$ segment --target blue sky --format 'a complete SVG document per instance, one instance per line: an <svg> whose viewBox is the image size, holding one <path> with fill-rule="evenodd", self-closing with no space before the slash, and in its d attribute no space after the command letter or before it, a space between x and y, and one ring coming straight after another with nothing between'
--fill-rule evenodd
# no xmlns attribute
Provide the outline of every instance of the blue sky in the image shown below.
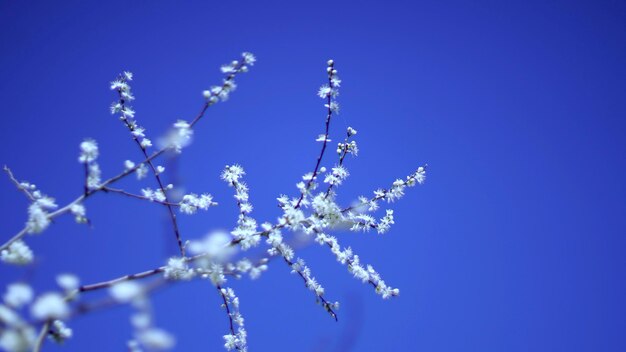
<svg viewBox="0 0 626 352"><path fill-rule="evenodd" d="M213 193L221 206L193 217L181 217L181 231L186 239L200 238L212 229L232 229L238 214L230 190L218 177L223 166L237 162L245 167L256 219L270 222L279 216L275 198L282 193L296 195L295 183L314 167L325 116L323 102L314 94L325 79L325 60L333 58L343 80L339 101L343 109L331 127L335 141L348 125L358 129L359 157L346 160L351 176L338 193L343 204L408 174L421 164L429 163L428 181L394 205L397 223L388 234L336 232L341 242L350 246L402 292L399 298L386 302L351 277L326 249L314 246L300 250L331 298L343 302L336 324L314 302L314 298L284 264L276 262L259 281L233 281L246 320L251 350L304 351L622 351L626 349L626 256L625 176L626 6L619 1L495 1L223 2L123 1L91 2L0 1L0 101L4 107L0 124L0 161L62 203L82 192L81 168L76 159L79 144L86 136L98 140L104 176L118 173L125 159L139 160L139 153L120 122L107 111L114 97L107 84L122 70L134 71L137 119L155 138L177 119L191 119L202 105L201 91L220 81L219 66L250 50L259 58L252 70L237 80L239 87L228 102L212 107L197 129L194 142L176 163L165 164L188 190ZM0 266L0 284L26 279L42 292L54 288L54 274L73 271L88 283L160 266L176 250L163 208L112 195L98 195L86 204L94 228L81 227L64 217L42 235L27 239L40 258L34 266L18 270ZM228 326L217 296L206 281L168 287L154 297L157 323L178 335L177 351L220 350ZM69 322L76 335L62 348L47 343L46 350L120 351L131 335L128 307L119 307ZM18 231L25 221L27 203L8 181L0 182L3 240ZM119 185L137 192L143 185L129 179ZM329 152L323 164L330 167L337 159Z"/></svg>

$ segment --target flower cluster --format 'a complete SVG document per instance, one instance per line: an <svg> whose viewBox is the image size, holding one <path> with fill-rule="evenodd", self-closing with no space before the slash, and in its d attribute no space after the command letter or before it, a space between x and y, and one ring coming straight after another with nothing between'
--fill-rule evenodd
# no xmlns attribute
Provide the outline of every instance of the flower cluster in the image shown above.
<svg viewBox="0 0 626 352"><path fill-rule="evenodd" d="M230 333L223 336L225 342L224 346L228 351L235 350L244 352L247 351L247 333L244 327L244 319L239 311L239 299L231 288L224 288L218 287L219 292L223 300L222 308L226 310L229 319ZM237 327L237 331L235 333L235 326Z"/></svg>
<svg viewBox="0 0 626 352"><path fill-rule="evenodd" d="M244 169L238 165L227 165L222 173L221 178L236 190L235 196L239 210L239 215L236 228L231 232L244 251L258 244L261 238L257 233L257 224L256 220L249 216L253 208L249 201L248 186L243 182L239 180L245 173Z"/></svg>
<svg viewBox="0 0 626 352"><path fill-rule="evenodd" d="M171 349L175 344L175 338L168 332L160 328L154 326L154 319L148 293L141 285L133 281L124 281L109 287L109 292L112 298L117 302L121 304L130 304L135 308L136 312L131 316L130 320L134 330L134 338L128 342L128 348L132 351L138 352L143 350L154 351L162 351Z"/></svg>
<svg viewBox="0 0 626 352"><path fill-rule="evenodd" d="M60 344L72 337L73 333L72 329L68 327L62 319L69 319L70 309L68 301L75 297L75 286L72 290L72 295L55 292L46 292L36 297L33 289L27 283L17 282L8 285L5 293L2 298L3 302L0 306L0 349L8 351L27 351L37 344L37 341L46 336ZM57 280L61 287L65 286L67 288L74 284L75 277L68 274L58 276ZM36 324L43 324L49 333L40 336L38 340L35 330ZM28 314L33 319L28 319Z"/></svg>
<svg viewBox="0 0 626 352"><path fill-rule="evenodd" d="M32 250L28 247L24 241L20 240L16 240L0 251L0 258L3 262L18 265L23 265L28 264L32 262L34 257Z"/></svg>
<svg viewBox="0 0 626 352"><path fill-rule="evenodd" d="M213 86L203 92L203 96L207 100L207 104L212 105L220 101L224 101L228 100L230 93L237 88L234 78L237 74L248 72L249 66L253 66L256 61L256 59L254 55L245 51L242 55L242 61L235 60L228 64L222 65L221 69L222 73L229 75L223 80L222 86Z"/></svg>
<svg viewBox="0 0 626 352"><path fill-rule="evenodd" d="M213 201L213 197L209 194L203 194L199 196L196 194L192 193L184 195L179 205L180 207L180 211L186 214L195 214L198 209L207 210L211 206L215 206L218 204Z"/></svg>
<svg viewBox="0 0 626 352"><path fill-rule="evenodd" d="M131 91L131 87L129 83L133 78L133 74L130 72L123 72L118 78L111 83L110 88L118 92L119 100L113 103L110 110L113 115L119 114L120 120L124 123L131 133L134 140L140 145L142 149L146 149L152 146L152 141L145 136L145 128L137 124L135 117L135 111L127 103L131 101L135 99L135 98Z"/></svg>

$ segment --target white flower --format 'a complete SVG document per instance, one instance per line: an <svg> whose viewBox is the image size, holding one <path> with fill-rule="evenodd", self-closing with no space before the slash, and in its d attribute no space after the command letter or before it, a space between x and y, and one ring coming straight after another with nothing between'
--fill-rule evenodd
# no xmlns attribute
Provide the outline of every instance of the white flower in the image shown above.
<svg viewBox="0 0 626 352"><path fill-rule="evenodd" d="M137 329L144 329L149 328L152 322L152 318L150 314L147 312L138 312L140 313L133 314L131 317L131 322L133 326Z"/></svg>
<svg viewBox="0 0 626 352"><path fill-rule="evenodd" d="M127 342L128 351L131 352L143 352L139 344L136 340L131 340Z"/></svg>
<svg viewBox="0 0 626 352"><path fill-rule="evenodd" d="M124 82L120 80L114 80L116 81L111 82L110 86L111 90L124 89L128 89L128 85Z"/></svg>
<svg viewBox="0 0 626 352"><path fill-rule="evenodd" d="M135 167L135 163L130 160L127 160L124 162L124 166L126 170L129 170Z"/></svg>
<svg viewBox="0 0 626 352"><path fill-rule="evenodd" d="M337 114L339 113L340 108L339 103L336 102L336 101L332 101L330 102L332 103L323 105L328 108L333 112Z"/></svg>
<svg viewBox="0 0 626 352"><path fill-rule="evenodd" d="M78 223L87 223L86 212L85 206L79 203L74 203L76 204L72 204L70 208L70 212L75 216L75 221Z"/></svg>
<svg viewBox="0 0 626 352"><path fill-rule="evenodd" d="M226 65L222 65L221 68L222 73L229 74L235 73L236 71L236 66L232 64L224 64Z"/></svg>
<svg viewBox="0 0 626 352"><path fill-rule="evenodd" d="M347 170L344 166L340 165L337 166L332 168L332 173L326 175L324 182L333 185L339 185L347 178L349 174Z"/></svg>
<svg viewBox="0 0 626 352"><path fill-rule="evenodd" d="M246 52L242 53L242 56L245 64L252 66L253 66L256 61L256 57L251 53L249 52Z"/></svg>
<svg viewBox="0 0 626 352"><path fill-rule="evenodd" d="M137 138L144 138L145 136L145 130L143 127L137 126L138 127L134 127L134 128L131 132L132 135Z"/></svg>
<svg viewBox="0 0 626 352"><path fill-rule="evenodd" d="M217 203L212 201L214 200L210 194L203 194L199 196L193 193L191 194L184 195L180 203L180 211L186 214L190 215L196 213L197 209L207 210L211 206L217 205Z"/></svg>
<svg viewBox="0 0 626 352"><path fill-rule="evenodd" d="M423 184L425 180L426 176L426 170L425 168L420 166L417 170L415 174L415 178L419 184Z"/></svg>
<svg viewBox="0 0 626 352"><path fill-rule="evenodd" d="M89 139L85 139L80 145L80 150L81 152L79 158L79 162L84 163L92 162L96 160L98 156L99 152L97 144L95 140Z"/></svg>
<svg viewBox="0 0 626 352"><path fill-rule="evenodd" d="M101 172L98 164L94 163L93 163L89 165L88 174L87 184L90 189L94 189L99 187L100 186L101 178Z"/></svg>
<svg viewBox="0 0 626 352"><path fill-rule="evenodd" d="M50 333L52 338L58 343L62 343L66 340L72 337L73 333L72 329L66 326L64 322L60 320L55 320L51 326Z"/></svg>
<svg viewBox="0 0 626 352"><path fill-rule="evenodd" d="M223 285L221 284L225 283L226 279L224 275L223 266L220 264L214 263L210 263L209 265L208 272L208 276L212 283L216 286Z"/></svg>
<svg viewBox="0 0 626 352"><path fill-rule="evenodd" d="M10 245L5 249L0 252L0 259L4 262L13 264L22 265L28 264L32 262L34 257L33 253L29 247L21 240L17 240Z"/></svg>
<svg viewBox="0 0 626 352"><path fill-rule="evenodd" d="M11 284L7 287L7 291L3 297L5 303L10 306L14 308L19 308L26 304L30 303L34 296L32 288L28 285L24 283L15 283Z"/></svg>
<svg viewBox="0 0 626 352"><path fill-rule="evenodd" d="M137 338L140 343L146 347L151 350L164 350L171 349L175 344L175 340L173 336L169 333L161 329L155 328L151 328L140 332Z"/></svg>
<svg viewBox="0 0 626 352"><path fill-rule="evenodd" d="M37 298L31 308L31 313L37 320L58 319L63 319L69 316L70 310L63 296L55 292L51 292L43 294Z"/></svg>
<svg viewBox="0 0 626 352"><path fill-rule="evenodd" d="M152 146L152 141L147 138L143 138L140 143L142 148L146 149L147 148Z"/></svg>
<svg viewBox="0 0 626 352"><path fill-rule="evenodd" d="M316 141L319 142L331 142L331 139L328 139L325 134L321 134L317 137Z"/></svg>
<svg viewBox="0 0 626 352"><path fill-rule="evenodd" d="M190 253L195 255L206 254L206 257L213 261L221 263L229 260L237 251L237 247L229 245L232 239L232 236L225 232L221 231L215 231L210 233L201 240L197 241L190 241L188 248Z"/></svg>
<svg viewBox="0 0 626 352"><path fill-rule="evenodd" d="M179 120L174 124L175 132L170 140L170 144L173 145L176 150L180 152L181 149L186 146L191 142L191 138L193 134L193 131L189 123L183 120Z"/></svg>
<svg viewBox="0 0 626 352"><path fill-rule="evenodd" d="M109 288L109 292L112 298L121 303L126 303L130 302L139 297L143 295L143 288L138 283L131 281L125 281L116 284Z"/></svg>
<svg viewBox="0 0 626 352"><path fill-rule="evenodd" d="M13 326L17 327L21 325L22 325L22 320L18 313L9 307L5 305L0 305L0 323L1 323L7 326Z"/></svg>
<svg viewBox="0 0 626 352"><path fill-rule="evenodd" d="M21 352L30 351L36 340L37 336L34 329L30 326L15 328L4 330L0 335L0 347L3 351L12 352Z"/></svg>
<svg viewBox="0 0 626 352"><path fill-rule="evenodd" d="M136 170L136 175L138 180L140 180L146 177L149 171L147 166L145 164L141 164Z"/></svg>
<svg viewBox="0 0 626 352"><path fill-rule="evenodd" d="M225 341L224 348L225 346L226 350L230 351L237 348L238 344L238 340L236 336L235 335L227 334L228 335L224 335L223 337Z"/></svg>
<svg viewBox="0 0 626 352"><path fill-rule="evenodd" d="M194 275L194 270L190 269L186 262L184 258L173 257L168 260L166 267L165 265L164 275L166 279L175 280L190 280Z"/></svg>
<svg viewBox="0 0 626 352"><path fill-rule="evenodd" d="M221 178L225 181L230 183L233 182L237 182L245 173L244 169L239 165L236 164L231 166L227 165L221 175Z"/></svg>
<svg viewBox="0 0 626 352"><path fill-rule="evenodd" d="M27 232L30 234L37 234L42 232L48 227L50 223L50 219L48 218L48 214L40 204L39 202L35 202L30 205L28 209L29 217L26 226Z"/></svg>
<svg viewBox="0 0 626 352"><path fill-rule="evenodd" d="M328 85L322 85L318 91L318 96L321 98L326 98L331 94L332 90Z"/></svg>
<svg viewBox="0 0 626 352"><path fill-rule="evenodd" d="M79 286L80 281L79 280L77 276L70 274L61 274L57 276L56 280L58 285L66 291L71 291L76 290Z"/></svg>

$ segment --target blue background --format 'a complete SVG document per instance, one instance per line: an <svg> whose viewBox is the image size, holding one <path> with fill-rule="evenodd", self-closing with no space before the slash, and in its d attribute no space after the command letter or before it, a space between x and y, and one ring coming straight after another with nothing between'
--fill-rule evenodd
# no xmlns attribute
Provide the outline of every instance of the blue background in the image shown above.
<svg viewBox="0 0 626 352"><path fill-rule="evenodd" d="M201 91L222 80L218 68L244 51L255 52L259 60L250 73L238 78L239 87L229 102L212 107L196 130L195 139L176 164L167 163L169 175L190 190L213 193L221 206L192 217L179 217L184 239L200 238L213 229L232 229L238 214L230 190L218 177L224 165L236 162L245 167L256 219L273 221L279 215L275 198L282 193L297 195L295 183L313 168L320 144L313 141L322 131L325 111L315 91L325 80L325 60L334 58L343 81L339 100L343 109L331 128L336 140L349 124L359 131L360 157L346 160L351 176L338 193L343 204L408 174L424 162L430 165L428 181L394 205L397 223L388 234L337 232L341 243L349 245L402 292L399 298L386 302L346 272L325 248L311 246L299 251L326 289L328 298L342 302L338 324L328 317L284 264L276 262L259 281L230 281L240 297L252 351L626 351L626 195L625 180L626 6L622 1L379 1L185 2L163 1L4 1L0 1L0 161L63 204L82 192L82 170L77 161L78 145L85 136L99 141L104 176L119 173L124 159L140 160L139 152L120 122L107 111L115 96L107 85L121 69L134 72L137 118L155 140L175 119L191 119L202 105ZM73 272L89 283L159 266L176 250L164 208L113 195L96 195L86 203L93 229L63 218L41 236L26 239L38 256L36 265L16 271L5 265L0 267L1 286L18 279L30 280L39 292L53 289L55 273ZM228 325L217 294L205 280L172 286L154 296L157 324L177 334L177 351L220 351ZM73 351L118 351L132 335L126 306L71 320L75 335L63 349ZM7 180L0 183L3 241L20 229L26 218L26 201ZM154 183L149 177L142 185L131 179L119 184L132 192ZM337 158L330 152L323 164L331 167ZM96 300L102 294L92 293L83 298ZM45 350L63 350L48 342Z"/></svg>

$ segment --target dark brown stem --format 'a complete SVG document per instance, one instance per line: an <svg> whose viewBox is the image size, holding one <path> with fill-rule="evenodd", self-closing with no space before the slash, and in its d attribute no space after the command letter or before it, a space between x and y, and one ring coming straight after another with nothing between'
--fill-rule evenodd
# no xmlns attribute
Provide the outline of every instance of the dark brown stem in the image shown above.
<svg viewBox="0 0 626 352"><path fill-rule="evenodd" d="M338 321L338 317L337 315L332 308L332 304L331 304L321 295L319 295L315 294L317 299L319 299L322 303L327 312L336 320L334 321ZM294 263L285 257L282 252L279 251L284 260L289 266L291 268L301 277L304 283L308 290L307 282L307 279L301 271L302 270L296 270L293 266Z"/></svg>
<svg viewBox="0 0 626 352"><path fill-rule="evenodd" d="M332 74L333 73L329 74L328 83L331 90L328 95L327 100L327 115L325 125L325 132L323 144L314 169L313 173L307 183L304 192L302 192L294 208L297 209L299 208L305 196L305 194L308 190L318 173L322 159L326 149L328 140L329 132L329 128L332 115L331 103L332 97L332 91L333 87L332 82Z"/></svg>
<svg viewBox="0 0 626 352"><path fill-rule="evenodd" d="M86 196L88 195L89 191L88 181L89 177L89 166L87 162L85 162L83 163L84 169L84 188L83 195Z"/></svg>
<svg viewBox="0 0 626 352"><path fill-rule="evenodd" d="M144 196L127 192L123 190L114 188L106 187L101 188L104 192L108 192L120 194L133 198L147 201L152 202L163 205L176 206L180 206L180 204L178 203L167 202L165 201L154 200Z"/></svg>
<svg viewBox="0 0 626 352"><path fill-rule="evenodd" d="M348 140L349 137L345 139L344 148L339 160L339 166L342 166L346 155L347 155L349 149ZM324 198L327 198L329 195L331 191L334 186L335 185L331 183L328 187L325 195Z"/></svg>
<svg viewBox="0 0 626 352"><path fill-rule="evenodd" d="M231 334L231 335L235 336L236 334L235 333L233 321L231 314L231 313L226 295L222 292L222 287L218 284L216 287L218 291L222 298L229 320L229 326Z"/></svg>
<svg viewBox="0 0 626 352"><path fill-rule="evenodd" d="M171 205L167 196L167 192L159 174L151 160L147 161L147 163L150 167L160 189L165 198L165 202L175 235L178 247L182 257L185 257L185 251L177 222L176 215ZM133 135L133 139L141 151L145 158L148 158L148 154L146 149L135 135ZM122 120L131 133L135 131L135 125L126 118L124 116ZM125 101L122 95L122 90L118 88L119 101L122 111L125 111Z"/></svg>

